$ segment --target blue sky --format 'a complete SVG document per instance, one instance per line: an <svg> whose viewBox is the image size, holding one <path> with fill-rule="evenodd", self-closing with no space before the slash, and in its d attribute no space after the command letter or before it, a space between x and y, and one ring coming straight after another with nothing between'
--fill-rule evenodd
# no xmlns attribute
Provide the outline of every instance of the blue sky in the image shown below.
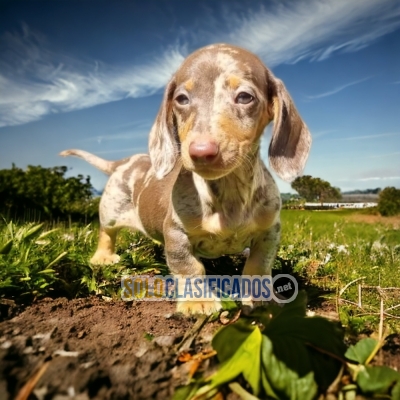
<svg viewBox="0 0 400 400"><path fill-rule="evenodd" d="M242 46L257 54L285 83L313 136L313 145L304 173L327 180L344 191L349 190L393 186L400 187L400 2L392 0L334 0L262 1L246 0L214 1L153 0L143 1L72 1L8 1L0 0L0 168L10 168L12 163L24 168L28 165L56 166L68 165L70 175L90 175L94 186L99 190L104 187L107 177L81 160L59 158L58 153L64 149L77 148L89 151L108 159L119 159L135 153L147 152L148 133L160 106L164 86L185 57L198 48L211 43L224 42ZM290 185L276 178L282 192L290 191ZM267 152L269 131L264 134L263 155Z"/></svg>

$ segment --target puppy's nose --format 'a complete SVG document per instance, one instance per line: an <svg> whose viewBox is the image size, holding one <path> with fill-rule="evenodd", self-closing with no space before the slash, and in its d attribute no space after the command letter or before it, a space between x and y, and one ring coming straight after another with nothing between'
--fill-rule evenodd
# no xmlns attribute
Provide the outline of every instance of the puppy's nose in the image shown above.
<svg viewBox="0 0 400 400"><path fill-rule="evenodd" d="M219 147L215 141L208 139L202 139L198 140L192 141L189 147L189 154L193 161L196 162L209 163L213 162L216 158L219 152Z"/></svg>

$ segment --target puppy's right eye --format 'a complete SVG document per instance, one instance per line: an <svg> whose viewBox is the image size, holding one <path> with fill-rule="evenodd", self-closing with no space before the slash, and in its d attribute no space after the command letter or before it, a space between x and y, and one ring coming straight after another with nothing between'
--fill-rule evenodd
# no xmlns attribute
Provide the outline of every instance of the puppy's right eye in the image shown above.
<svg viewBox="0 0 400 400"><path fill-rule="evenodd" d="M175 101L180 105L187 105L189 103L189 99L186 95L182 94L178 95L175 99Z"/></svg>

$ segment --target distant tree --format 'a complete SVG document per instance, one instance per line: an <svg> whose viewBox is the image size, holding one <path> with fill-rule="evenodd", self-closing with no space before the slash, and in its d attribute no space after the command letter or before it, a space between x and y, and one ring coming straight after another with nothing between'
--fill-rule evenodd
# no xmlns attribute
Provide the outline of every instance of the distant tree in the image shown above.
<svg viewBox="0 0 400 400"><path fill-rule="evenodd" d="M40 166L28 166L26 170L19 169L13 164L11 169L0 170L0 212L7 210L13 215L24 216L24 210L36 210L42 215L48 218L63 217L78 214L84 215L89 209L92 213L92 192L93 188L90 182L90 177L85 178L81 175L66 178L67 167L63 166L50 168L44 168Z"/></svg>
<svg viewBox="0 0 400 400"><path fill-rule="evenodd" d="M390 216L400 214L400 189L396 189L395 187L387 187L381 191L379 195L378 206L378 210L382 216Z"/></svg>
<svg viewBox="0 0 400 400"><path fill-rule="evenodd" d="M341 197L341 193L339 188L332 187L330 183L320 178L315 178L309 175L305 175L295 179L291 184L292 188L298 192L300 196L304 197L308 201L315 201L317 200L323 204L323 202L332 201L338 201Z"/></svg>

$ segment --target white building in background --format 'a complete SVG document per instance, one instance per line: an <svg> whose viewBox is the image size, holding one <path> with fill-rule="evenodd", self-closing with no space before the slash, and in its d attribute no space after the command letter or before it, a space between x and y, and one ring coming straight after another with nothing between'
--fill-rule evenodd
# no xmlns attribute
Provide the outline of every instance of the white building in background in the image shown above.
<svg viewBox="0 0 400 400"><path fill-rule="evenodd" d="M378 203L374 202L369 202L347 203L342 203L338 202L330 203L326 203L324 202L322 206L322 207L327 208L348 208L352 209L376 207ZM304 205L305 208L321 208L321 203L316 203L306 202Z"/></svg>

